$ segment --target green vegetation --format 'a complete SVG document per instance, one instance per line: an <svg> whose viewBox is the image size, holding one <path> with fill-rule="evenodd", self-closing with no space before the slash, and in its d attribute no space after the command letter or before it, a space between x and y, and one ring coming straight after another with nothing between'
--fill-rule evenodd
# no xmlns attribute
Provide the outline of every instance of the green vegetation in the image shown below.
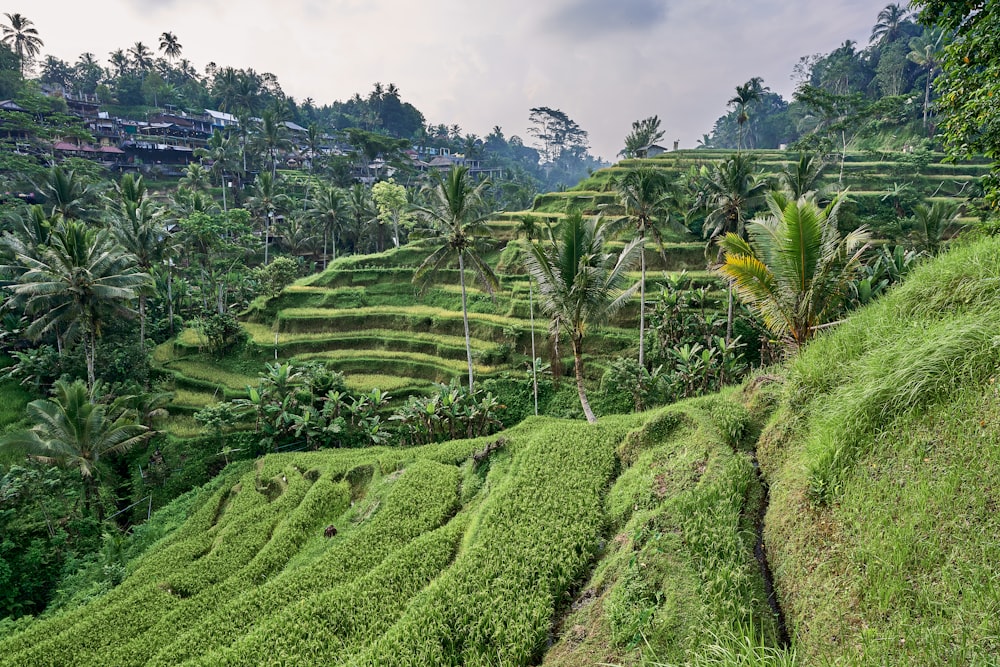
<svg viewBox="0 0 1000 667"><path fill-rule="evenodd" d="M657 115L633 123L620 164L603 170L587 152L587 133L558 108L531 108L532 149L497 128L484 140L445 126L429 127L393 86L326 107L287 98L273 76L220 66L201 78L183 61L177 36L162 34L160 60L141 42L113 54L107 71L88 53L75 67L46 56L36 82L23 80L41 43L29 20L10 14L0 44L1 113L0 180L21 195L0 201L0 273L10 294L0 320L4 375L0 385L0 665L339 665L991 664L1000 652L996 585L1000 394L997 388L1000 248L994 219L996 175L982 158L946 164L932 135L939 109L955 152L996 153L992 95L994 1L978 5L919 2L944 27L919 27L902 5L885 7L864 50L851 43L799 62L795 100L786 104L755 76L740 86L701 150L660 153L664 131ZM93 96L141 122L100 117L129 128L122 145L156 144L182 122L186 166L131 162L115 180L95 161L59 155L108 127L68 113ZM235 113L209 136L209 105ZM543 175L558 190L530 199ZM794 151L753 148L792 142Z"/></svg>
<svg viewBox="0 0 1000 667"><path fill-rule="evenodd" d="M995 268L1000 256L1000 243L994 238L952 250L936 262L924 265L887 297L854 316L833 333L816 339L788 368L777 412L761 439L757 452L771 485L772 500L767 519L767 546L799 655L810 662L821 658L873 664L920 662L939 664L987 664L996 651L996 598L989 583L995 557L996 514L993 510L997 431L996 348L998 281Z"/></svg>

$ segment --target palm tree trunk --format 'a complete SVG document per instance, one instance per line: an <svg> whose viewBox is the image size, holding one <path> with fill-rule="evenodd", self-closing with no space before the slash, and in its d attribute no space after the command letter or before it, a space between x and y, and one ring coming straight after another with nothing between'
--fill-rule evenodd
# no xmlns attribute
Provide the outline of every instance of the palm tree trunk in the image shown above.
<svg viewBox="0 0 1000 667"><path fill-rule="evenodd" d="M221 175L221 180L224 210L225 215L228 213L227 198L226 193L227 187L227 183L226 178L224 172Z"/></svg>
<svg viewBox="0 0 1000 667"><path fill-rule="evenodd" d="M473 392L473 368L469 326L467 310L466 289L464 277L464 253L459 252L458 256L459 262L461 291L462 295L462 304L464 331L467 355L469 388L470 393Z"/></svg>
<svg viewBox="0 0 1000 667"><path fill-rule="evenodd" d="M168 307L169 329L171 335L174 335L174 317L172 291L172 260L168 259L168 278L167 285Z"/></svg>
<svg viewBox="0 0 1000 667"><path fill-rule="evenodd" d="M842 187L843 183L843 176L846 159L847 142L846 141L846 131L842 129L842 157L840 169L839 179L839 183Z"/></svg>
<svg viewBox="0 0 1000 667"><path fill-rule="evenodd" d="M323 269L325 270L327 267L327 244L329 236L329 229L324 228L323 241Z"/></svg>
<svg viewBox="0 0 1000 667"><path fill-rule="evenodd" d="M92 388L96 382L95 371L96 341L96 336L91 325L87 331L85 343L86 347L86 359L88 375L88 386Z"/></svg>
<svg viewBox="0 0 1000 667"><path fill-rule="evenodd" d="M931 81L933 70L929 68L928 70L925 88L925 96L923 108L923 126L926 130L928 122L929 100Z"/></svg>
<svg viewBox="0 0 1000 667"><path fill-rule="evenodd" d="M535 336L533 309L533 288L531 276L529 274L529 309L531 336L531 343L532 357L531 359L534 403L534 415L538 417L538 394L537 371L536 357Z"/></svg>
<svg viewBox="0 0 1000 667"><path fill-rule="evenodd" d="M140 331L139 338L140 336L140 346L144 348L145 335L146 313L146 296L143 294L139 294L139 309Z"/></svg>
<svg viewBox="0 0 1000 667"><path fill-rule="evenodd" d="M582 339L574 335L571 338L574 357L575 373L578 392L582 407L588 423L596 423L597 420L590 406L586 393L584 381L582 351Z"/></svg>
<svg viewBox="0 0 1000 667"><path fill-rule="evenodd" d="M644 367L644 319L645 297L646 264L645 259L645 235L643 231L641 235L640 252L641 273L640 290L640 316L639 339L639 363L640 367Z"/></svg>
<svg viewBox="0 0 1000 667"><path fill-rule="evenodd" d="M727 345L731 342L732 338L733 323L734 317L734 302L732 285L730 285L728 291L727 321L726 340Z"/></svg>

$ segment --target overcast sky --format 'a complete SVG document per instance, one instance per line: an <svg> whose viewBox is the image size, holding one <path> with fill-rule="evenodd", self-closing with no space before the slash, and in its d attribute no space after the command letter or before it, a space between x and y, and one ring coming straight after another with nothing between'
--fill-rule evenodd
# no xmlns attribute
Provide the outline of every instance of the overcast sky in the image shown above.
<svg viewBox="0 0 1000 667"><path fill-rule="evenodd" d="M32 19L45 44L42 51L72 62L89 50L107 65L107 53L140 41L156 51L162 31L172 31L183 45L183 54L201 71L208 62L275 73L287 94L321 104L369 92L374 82L396 83L404 100L416 105L430 123L459 124L465 133L488 134L494 124L531 142L525 131L531 106L560 108L590 134L592 153L613 160L634 120L656 114L662 119L668 143L678 139L682 148L691 148L722 113L736 86L755 76L788 99L795 87L789 77L800 56L831 51L848 38L866 46L871 27L888 0L284 0L23 0L3 10Z"/></svg>

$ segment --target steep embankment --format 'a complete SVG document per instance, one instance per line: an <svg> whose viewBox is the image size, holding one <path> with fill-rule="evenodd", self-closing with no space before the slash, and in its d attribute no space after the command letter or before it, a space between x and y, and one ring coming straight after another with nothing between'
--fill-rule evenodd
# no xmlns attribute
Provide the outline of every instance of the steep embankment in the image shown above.
<svg viewBox="0 0 1000 667"><path fill-rule="evenodd" d="M994 238L954 250L919 269L897 290L809 346L786 370L779 407L760 440L758 454L771 486L771 503L767 518L766 543L794 643L805 665L824 661L852 664L995 664L1000 651L1000 376L1000 239Z"/></svg>

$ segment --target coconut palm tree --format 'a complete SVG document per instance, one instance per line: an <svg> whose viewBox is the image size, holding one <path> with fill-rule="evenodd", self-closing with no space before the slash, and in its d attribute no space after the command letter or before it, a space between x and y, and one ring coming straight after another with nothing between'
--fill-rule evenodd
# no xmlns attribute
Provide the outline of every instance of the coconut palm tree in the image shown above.
<svg viewBox="0 0 1000 667"><path fill-rule="evenodd" d="M863 227L841 237L837 229L837 213L842 200L839 194L828 207L821 209L810 196L793 200L780 193L769 193L767 200L770 216L753 220L748 227L749 241L730 231L719 243L725 254L725 262L717 270L737 292L744 303L761 317L766 329L794 349L800 347L837 313L847 294L849 285L862 268L861 259L871 235Z"/></svg>
<svg viewBox="0 0 1000 667"><path fill-rule="evenodd" d="M23 211L18 215L11 214L6 217L11 227L0 236L0 247L5 250L6 259L15 259L19 254L38 259L45 248L49 244L52 228L58 223L59 217L54 218L49 216L41 205L36 204ZM16 274L23 272L24 266L17 264L0 266L0 270Z"/></svg>
<svg viewBox="0 0 1000 667"><path fill-rule="evenodd" d="M871 33L870 42L883 46L899 37L902 32L904 24L908 22L910 15L910 11L899 4L889 4L879 12Z"/></svg>
<svg viewBox="0 0 1000 667"><path fill-rule="evenodd" d="M930 104L930 91L935 74L940 68L943 56L942 47L944 32L939 28L932 28L924 31L921 35L910 40L909 45L910 51L907 55L908 59L926 71L925 94L923 106L923 127L927 128Z"/></svg>
<svg viewBox="0 0 1000 667"><path fill-rule="evenodd" d="M80 379L73 382L61 379L54 383L52 398L33 401L26 406L27 416L35 423L30 429L12 433L0 440L0 452L10 455L26 456L42 462L69 468L79 469L84 485L84 503L88 512L92 511L99 492L99 482L104 460L109 455L122 454L151 435L148 427L137 423L134 412L125 408L122 401L115 401L109 404L102 399L100 383L88 388ZM99 502L97 509L98 520L103 518Z"/></svg>
<svg viewBox="0 0 1000 667"><path fill-rule="evenodd" d="M205 190L208 184L209 174L201 163L193 162L187 165L183 176L179 179L178 186L196 192L200 192Z"/></svg>
<svg viewBox="0 0 1000 667"><path fill-rule="evenodd" d="M2 25L2 37L0 42L12 48L19 60L21 75L23 79L26 65L30 63L39 52L44 43L39 37L37 29L33 27L33 22L19 13L4 13L10 25Z"/></svg>
<svg viewBox="0 0 1000 667"><path fill-rule="evenodd" d="M120 78L127 72L129 63L128 58L123 49L118 49L109 53L109 63L114 69L114 74L116 78Z"/></svg>
<svg viewBox="0 0 1000 667"><path fill-rule="evenodd" d="M223 202L223 211L228 213L227 194L228 185L225 174L232 169L236 162L236 147L229 136L224 135L219 129L215 129L204 148L195 149L194 155L203 161L207 160L211 161L210 171L218 180L222 188Z"/></svg>
<svg viewBox="0 0 1000 667"><path fill-rule="evenodd" d="M762 204L769 185L756 170L757 162L750 154L736 153L731 158L721 161L712 168L702 167L700 205L709 212L705 220L704 233L710 244L727 233L734 233L742 239L746 222L752 209ZM731 341L734 313L734 301L731 289L728 297L726 342ZM720 247L717 261L721 262L723 253Z"/></svg>
<svg viewBox="0 0 1000 667"><path fill-rule="evenodd" d="M727 102L727 105L734 106L737 113L738 133L738 140L737 151L742 150L743 129L749 118L749 108L751 104L759 102L765 90L762 85L763 79L760 77L754 77L745 83L736 87L736 95Z"/></svg>
<svg viewBox="0 0 1000 667"><path fill-rule="evenodd" d="M940 251L943 238L958 218L961 208L957 202L951 201L935 201L930 206L923 204L915 206L913 219L910 225L911 231L910 236L915 250L934 256Z"/></svg>
<svg viewBox="0 0 1000 667"><path fill-rule="evenodd" d="M803 152L799 154L797 161L783 167L779 173L780 182L793 199L798 199L813 191L825 167L821 158L817 155Z"/></svg>
<svg viewBox="0 0 1000 667"><path fill-rule="evenodd" d="M137 42L127 50L128 55L131 56L131 62L138 73L144 73L151 69L153 62L153 52L141 42Z"/></svg>
<svg viewBox="0 0 1000 667"><path fill-rule="evenodd" d="M86 355L89 387L94 385L96 341L100 334L106 314L125 316L132 314L130 303L136 298L136 291L149 277L136 269L135 258L118 245L109 229L89 228L83 221L65 220L52 230L49 244L37 259L23 254L17 255L17 261L27 269L11 289L15 305L23 306L27 315L33 318L25 333L36 339L50 332L61 332L69 340L82 332Z"/></svg>
<svg viewBox="0 0 1000 667"><path fill-rule="evenodd" d="M669 217L669 195L670 183L662 171L649 167L642 167L628 171L620 178L613 178L612 185L618 194L620 209L625 213L625 220L633 224L639 243L640 269L641 273L640 290L639 364L644 366L645 306L645 290L646 272L645 249L647 235L652 235L662 252L663 242L657 223L665 222Z"/></svg>
<svg viewBox="0 0 1000 667"><path fill-rule="evenodd" d="M336 260L337 244L337 234L345 227L350 215L351 211L346 195L342 189L331 185L320 188L308 212L311 217L318 222L323 231L323 269L327 269L327 242L332 236L332 258Z"/></svg>
<svg viewBox="0 0 1000 667"><path fill-rule="evenodd" d="M308 210L310 188L313 180L315 167L324 139L323 134L319 127L316 123L312 123L308 126L305 140L305 144L309 162L309 173L310 177L307 181L304 200L304 207Z"/></svg>
<svg viewBox="0 0 1000 667"><path fill-rule="evenodd" d="M278 212L285 209L290 200L284 192L281 183L268 172L262 172L255 178L253 193L247 203L249 208L260 218L264 232L264 247L265 251L264 264L268 264L269 252L269 239L271 232L271 225Z"/></svg>
<svg viewBox="0 0 1000 667"><path fill-rule="evenodd" d="M533 299L533 278L529 273L529 312L531 343L531 360L534 406L534 415L538 416L538 393L536 353ZM517 236L523 234L529 245L535 240L538 230L534 216L525 215L520 218L517 229Z"/></svg>
<svg viewBox="0 0 1000 667"><path fill-rule="evenodd" d="M366 229L370 228L374 222L377 231L374 235L374 250L381 252L382 248L381 242L382 238L381 231L370 189L361 183L355 183L348 191L348 200L352 218L352 231L357 241L355 246L360 245L360 240ZM365 249L370 249L372 244L368 242Z"/></svg>
<svg viewBox="0 0 1000 667"><path fill-rule="evenodd" d="M467 261L483 286L491 295L499 286L499 280L481 254L483 238L490 234L483 199L483 192L488 185L488 180L473 186L470 180L467 166L456 166L450 171L446 178L439 177L435 185L424 190L426 204L415 208L416 214L432 226L438 246L414 272L413 282L423 282L434 272L444 267L449 260L457 256L461 289L464 331L467 354L469 389L472 393L474 380L466 293L465 270Z"/></svg>
<svg viewBox="0 0 1000 667"><path fill-rule="evenodd" d="M275 112L269 109L262 113L261 123L258 129L256 140L258 145L270 158L272 179L276 176L277 152L291 148L291 143L287 137L287 128Z"/></svg>
<svg viewBox="0 0 1000 667"><path fill-rule="evenodd" d="M141 176L134 177L130 174L124 174L120 183L115 185L115 196L110 203L113 217L112 226L115 236L122 248L134 257L136 265L149 280L138 288L138 310L140 326L139 344L144 346L145 336L146 312L147 297L152 283L151 275L154 266L159 266L165 256L167 236L166 227L161 223L162 211L146 195L146 187Z"/></svg>
<svg viewBox="0 0 1000 667"><path fill-rule="evenodd" d="M160 37L159 47L161 52L170 60L176 59L182 53L182 46L175 35L171 32L163 32Z"/></svg>
<svg viewBox="0 0 1000 667"><path fill-rule="evenodd" d="M78 176L75 170L66 171L61 166L54 166L47 173L44 180L36 186L39 192L44 196L49 215L53 217L59 215L66 219L84 219L88 217L96 196L92 187L84 183Z"/></svg>
<svg viewBox="0 0 1000 667"><path fill-rule="evenodd" d="M640 239L636 237L617 254L606 251L606 237L613 231L605 218L585 219L578 211L565 217L554 235L550 232L550 245L532 244L527 260L528 270L538 283L541 309L551 317L555 334L562 328L570 339L574 355L574 365L579 398L587 420L592 423L597 421L587 398L584 380L583 342L590 329L605 322L633 297L639 286L638 282L628 287L628 272L639 259Z"/></svg>

